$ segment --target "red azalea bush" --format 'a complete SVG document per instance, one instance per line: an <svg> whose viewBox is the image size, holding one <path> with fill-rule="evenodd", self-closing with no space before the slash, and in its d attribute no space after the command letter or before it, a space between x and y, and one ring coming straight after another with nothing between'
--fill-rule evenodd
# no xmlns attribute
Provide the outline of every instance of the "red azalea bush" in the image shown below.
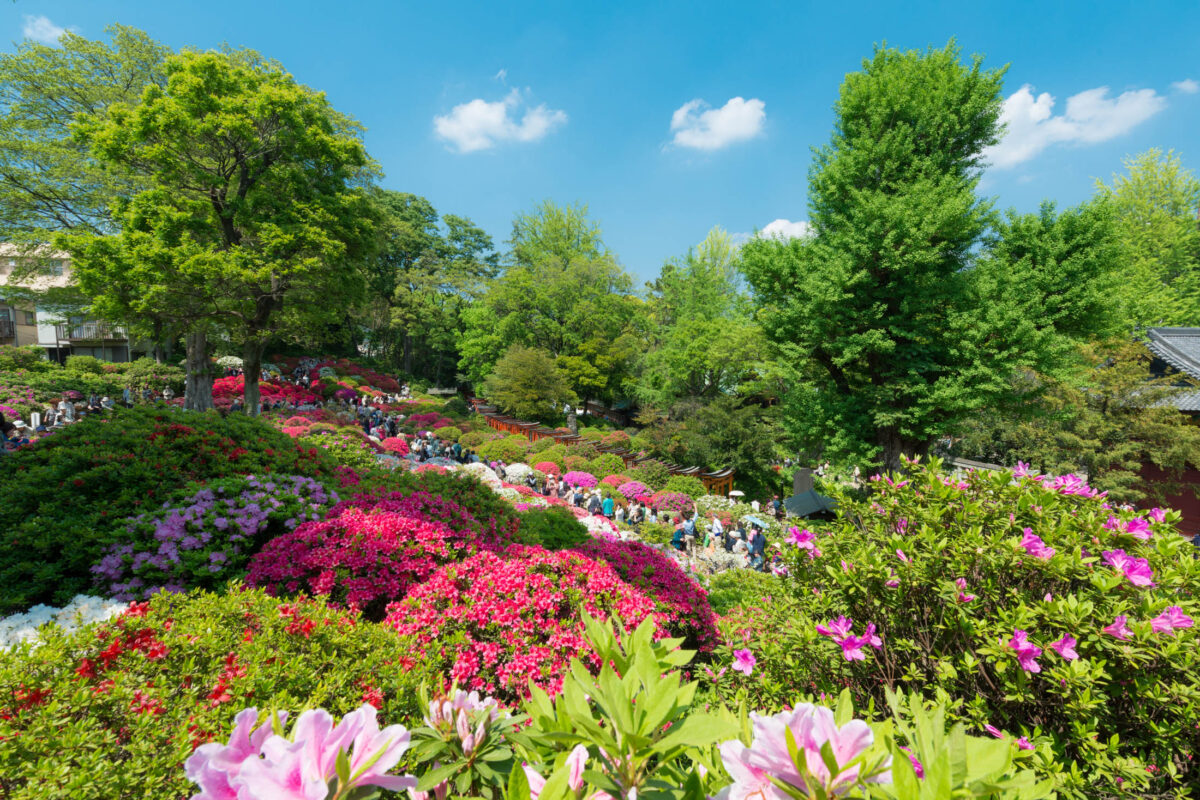
<svg viewBox="0 0 1200 800"><path fill-rule="evenodd" d="M600 483L615 488L617 488L629 480L627 476L616 474L612 474L601 479Z"/></svg>
<svg viewBox="0 0 1200 800"><path fill-rule="evenodd" d="M556 463L549 461L542 461L533 465L534 469L547 475L559 476L562 473L559 467Z"/></svg>
<svg viewBox="0 0 1200 800"><path fill-rule="evenodd" d="M289 383L266 381L259 384L261 399L265 402L293 402L299 404L316 404L321 399L309 389ZM213 384L213 399L223 405L244 397L245 383L244 375L216 379Z"/></svg>
<svg viewBox="0 0 1200 800"><path fill-rule="evenodd" d="M568 551L549 552L539 547L512 546L502 556L484 551L459 564L449 565L412 590L406 599L389 607L385 622L413 647L414 656L430 668L447 672L459 686L511 699L526 696L529 680L555 694L560 689L570 657L596 662L583 638L582 613L600 617L616 614L631 627L654 612L654 601L640 590L624 582L614 568L603 560Z"/></svg>
<svg viewBox="0 0 1200 800"><path fill-rule="evenodd" d="M0 651L0 796L13 800L130 800L149 797L189 798L195 790L181 766L199 744L229 739L235 713L247 706L296 712L319 706L337 717L370 701L386 723L419 724L417 686L434 679L392 630L313 600L283 601L236 587L223 594L156 595L112 622L67 633L50 626L35 649L27 645Z"/></svg>
<svg viewBox="0 0 1200 800"><path fill-rule="evenodd" d="M626 582L638 588L654 600L658 625L676 636L685 638L684 647L705 652L713 651L719 641L717 618L710 605L707 592L683 571L676 562L659 551L640 542L609 541L597 538L574 547L577 552L608 562Z"/></svg>
<svg viewBox="0 0 1200 800"><path fill-rule="evenodd" d="M446 525L396 513L378 510L368 513L358 508L349 508L336 517L318 522L305 523L292 532L273 539L251 560L247 580L250 585L263 587L273 595L290 595L299 592L326 596L332 605L358 607L368 619L379 619L386 604L401 597L414 585L426 579L445 563L460 560L471 544Z"/></svg>
<svg viewBox="0 0 1200 800"><path fill-rule="evenodd" d="M401 456L408 455L410 451L406 441L402 438L396 437L389 437L382 440L380 444L383 450Z"/></svg>
<svg viewBox="0 0 1200 800"><path fill-rule="evenodd" d="M283 426L288 427L306 427L313 424L313 420L305 417L296 415L297 416L292 416L283 421Z"/></svg>

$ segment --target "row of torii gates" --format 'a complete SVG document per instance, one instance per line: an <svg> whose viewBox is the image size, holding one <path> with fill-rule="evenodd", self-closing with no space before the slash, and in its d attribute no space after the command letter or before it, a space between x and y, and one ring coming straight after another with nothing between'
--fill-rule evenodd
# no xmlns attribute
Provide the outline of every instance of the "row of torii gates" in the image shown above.
<svg viewBox="0 0 1200 800"><path fill-rule="evenodd" d="M532 442L549 437L564 445L590 442L579 435L566 430L549 428L538 423L519 420L499 414L496 408L486 404L482 398L472 398L470 402L476 411L486 420L488 425L494 429L508 434L525 436ZM732 467L706 473L698 466L685 467L663 462L671 474L699 478L710 494L727 495L732 491L735 471ZM616 455L621 458L626 468L658 460L650 456L640 456L636 452L620 447L597 447L600 453Z"/></svg>

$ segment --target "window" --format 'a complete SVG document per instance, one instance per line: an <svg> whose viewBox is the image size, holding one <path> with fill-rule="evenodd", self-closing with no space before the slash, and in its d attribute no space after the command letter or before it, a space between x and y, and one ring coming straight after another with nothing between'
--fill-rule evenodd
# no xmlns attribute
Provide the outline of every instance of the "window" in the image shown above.
<svg viewBox="0 0 1200 800"><path fill-rule="evenodd" d="M23 311L23 324L29 326L33 326L37 325L37 321L36 312L30 311Z"/></svg>
<svg viewBox="0 0 1200 800"><path fill-rule="evenodd" d="M63 261L61 260L53 259L48 262L48 271L50 275L57 276L61 276L64 274Z"/></svg>

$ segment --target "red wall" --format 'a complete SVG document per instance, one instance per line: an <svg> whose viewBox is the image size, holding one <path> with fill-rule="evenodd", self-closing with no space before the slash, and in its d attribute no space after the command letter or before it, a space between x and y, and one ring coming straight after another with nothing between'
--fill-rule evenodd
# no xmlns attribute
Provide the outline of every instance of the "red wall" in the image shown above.
<svg viewBox="0 0 1200 800"><path fill-rule="evenodd" d="M1182 514L1182 519L1179 526L1180 530L1190 536L1200 532L1200 498L1197 498L1193 488L1200 488L1200 471L1194 470L1188 470L1182 475L1181 483L1188 484L1181 493L1166 496L1163 503L1166 507L1179 510ZM1143 465L1141 475L1145 480L1153 482L1164 480L1166 476L1162 470L1151 464Z"/></svg>

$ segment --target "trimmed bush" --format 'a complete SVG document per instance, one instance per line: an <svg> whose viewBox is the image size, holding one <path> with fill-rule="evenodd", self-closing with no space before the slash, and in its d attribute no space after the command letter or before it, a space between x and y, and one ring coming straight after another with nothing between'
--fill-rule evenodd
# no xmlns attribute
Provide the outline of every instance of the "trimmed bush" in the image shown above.
<svg viewBox="0 0 1200 800"><path fill-rule="evenodd" d="M540 546L548 550L571 549L592 539L587 528L578 521L570 509L560 506L551 506L546 508L531 509L521 514L521 524L518 534L518 540L523 544Z"/></svg>
<svg viewBox="0 0 1200 800"><path fill-rule="evenodd" d="M482 460L486 462L495 461L501 461L507 463L513 463L523 460L528 451L528 440L521 437L510 437L502 439L486 442L475 449Z"/></svg>
<svg viewBox="0 0 1200 800"><path fill-rule="evenodd" d="M588 471L600 477L611 475L616 475L622 473L625 468L624 462L619 456L612 454L602 454L589 461Z"/></svg>
<svg viewBox="0 0 1200 800"><path fill-rule="evenodd" d="M0 585L0 614L16 613L38 603L60 606L92 586L91 566L99 561L105 547L118 539L127 518L157 508L174 497L179 485L247 474L263 476L278 474L314 477L328 485L335 485L334 463L318 450L299 448L292 439L263 421L243 415L220 416L215 412L181 414L163 409L139 408L101 417L89 417L0 460L0 486L5 487L0 509Z"/></svg>
<svg viewBox="0 0 1200 800"><path fill-rule="evenodd" d="M227 594L158 595L112 622L66 634L55 628L44 629L41 645L0 652L0 795L11 800L132 800L149 797L189 797L196 791L181 766L200 743L228 740L236 712L247 706L297 712L320 706L338 717L367 701L379 707L383 722L419 724L417 687L432 676L393 631L314 601L283 602L256 591L234 589Z"/></svg>
<svg viewBox="0 0 1200 800"><path fill-rule="evenodd" d="M369 440L356 428L340 428L332 432L317 430L315 425L309 427L308 433L300 436L298 440L301 446L323 450L336 464L361 472L372 468L376 461L375 457L376 451Z"/></svg>
<svg viewBox="0 0 1200 800"><path fill-rule="evenodd" d="M645 484L655 491L662 489L671 477L670 471L666 465L658 461L648 461L628 471L629 477Z"/></svg>
<svg viewBox="0 0 1200 800"><path fill-rule="evenodd" d="M702 481L695 477L675 475L677 476L671 476L663 487L663 491L668 492L684 494L694 499L707 495L707 490Z"/></svg>
<svg viewBox="0 0 1200 800"><path fill-rule="evenodd" d="M463 434L459 428L452 426L448 426L435 429L434 434L438 439L448 442L457 442Z"/></svg>

